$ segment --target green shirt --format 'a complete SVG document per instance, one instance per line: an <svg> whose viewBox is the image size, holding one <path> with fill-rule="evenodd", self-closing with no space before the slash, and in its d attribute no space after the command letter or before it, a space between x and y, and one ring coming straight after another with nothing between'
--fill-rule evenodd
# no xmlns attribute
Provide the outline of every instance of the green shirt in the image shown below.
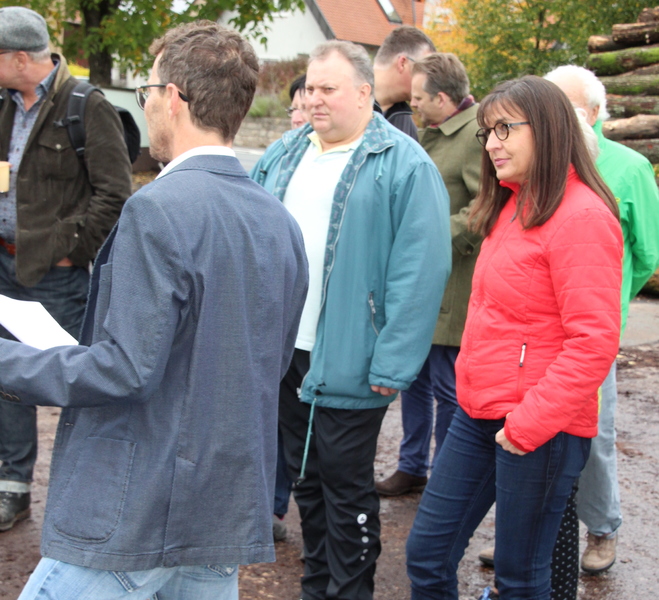
<svg viewBox="0 0 659 600"><path fill-rule="evenodd" d="M619 206L624 243L623 274L621 297L622 320L621 327L621 336L626 324L629 303L638 293L659 265L659 194L652 165L643 155L623 145L607 139L602 132L602 124L600 120L593 126L597 135L600 152L596 165L602 177L616 198Z"/></svg>

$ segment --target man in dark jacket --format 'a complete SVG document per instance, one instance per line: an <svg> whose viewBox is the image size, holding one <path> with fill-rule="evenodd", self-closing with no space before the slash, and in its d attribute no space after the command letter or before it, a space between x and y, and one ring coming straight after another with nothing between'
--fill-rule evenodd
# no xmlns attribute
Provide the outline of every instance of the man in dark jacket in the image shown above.
<svg viewBox="0 0 659 600"><path fill-rule="evenodd" d="M0 194L0 293L16 299L39 301L70 334L77 338L85 306L89 281L89 265L119 215L124 202L131 192L131 170L120 120L114 108L97 92L90 96L85 112L86 144L84 159L79 159L70 143L67 128L60 123L66 115L68 101L76 80L70 75L64 58L48 50L48 31L44 19L33 11L20 7L0 8L0 160L11 162L9 192ZM30 488L37 451L36 411L34 407L0 404L0 531L8 530L19 520L30 516ZM5 337L12 337L0 328Z"/></svg>
<svg viewBox="0 0 659 600"><path fill-rule="evenodd" d="M412 118L412 111L408 103L411 98L411 88L412 70L414 63L435 50L433 42L420 30L415 27L404 25L394 29L384 40L376 55L374 63L376 111L382 112L384 117L393 125L414 139L418 141L417 128Z"/></svg>

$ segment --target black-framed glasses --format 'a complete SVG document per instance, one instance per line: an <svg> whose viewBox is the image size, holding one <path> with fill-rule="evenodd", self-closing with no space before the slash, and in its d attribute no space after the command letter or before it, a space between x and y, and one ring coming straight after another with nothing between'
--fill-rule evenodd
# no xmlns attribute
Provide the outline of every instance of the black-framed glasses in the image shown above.
<svg viewBox="0 0 659 600"><path fill-rule="evenodd" d="M291 117L295 111L300 111L301 113L302 109L301 108L290 106L285 109L288 116L289 117Z"/></svg>
<svg viewBox="0 0 659 600"><path fill-rule="evenodd" d="M475 135L481 145L485 147L489 139L491 132L494 131L495 135L500 141L504 141L509 137L510 129L511 127L531 124L528 122L519 122L511 123L497 122L493 128L480 128Z"/></svg>
<svg viewBox="0 0 659 600"><path fill-rule="evenodd" d="M139 107L144 111L145 104L148 97L150 93L150 88L165 88L169 84L149 84L141 86L135 88L136 100ZM178 93L179 97L185 102L189 102L189 98L179 90Z"/></svg>
<svg viewBox="0 0 659 600"><path fill-rule="evenodd" d="M14 50L0 50L0 55L8 54L10 53L17 52Z"/></svg>

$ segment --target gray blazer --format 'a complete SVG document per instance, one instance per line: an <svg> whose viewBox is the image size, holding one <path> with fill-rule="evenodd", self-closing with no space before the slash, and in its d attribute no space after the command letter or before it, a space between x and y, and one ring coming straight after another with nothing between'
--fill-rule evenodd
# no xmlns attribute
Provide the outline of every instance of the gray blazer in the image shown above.
<svg viewBox="0 0 659 600"><path fill-rule="evenodd" d="M16 342L0 340L0 396L8 401L64 407L56 438L42 542L42 555L74 564L105 570L140 570L178 565L248 563L274 560L272 532L278 389L291 357L308 281L305 253L299 228L282 204L249 179L235 158L201 155L190 158L128 199L117 225L102 248L94 268L80 345L39 351Z"/></svg>

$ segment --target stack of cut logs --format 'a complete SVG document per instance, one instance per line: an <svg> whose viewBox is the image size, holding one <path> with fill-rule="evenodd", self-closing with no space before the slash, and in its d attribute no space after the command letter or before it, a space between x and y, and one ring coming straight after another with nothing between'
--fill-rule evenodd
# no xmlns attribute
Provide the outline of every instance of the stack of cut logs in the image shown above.
<svg viewBox="0 0 659 600"><path fill-rule="evenodd" d="M645 155L655 167L655 173L659 172L659 7L643 9L636 23L614 25L610 36L599 35L590 37L588 44L589 55L587 66L597 74L607 90L607 106L612 119L603 123L603 132L606 137L619 142ZM643 291L659 294L659 270Z"/></svg>

